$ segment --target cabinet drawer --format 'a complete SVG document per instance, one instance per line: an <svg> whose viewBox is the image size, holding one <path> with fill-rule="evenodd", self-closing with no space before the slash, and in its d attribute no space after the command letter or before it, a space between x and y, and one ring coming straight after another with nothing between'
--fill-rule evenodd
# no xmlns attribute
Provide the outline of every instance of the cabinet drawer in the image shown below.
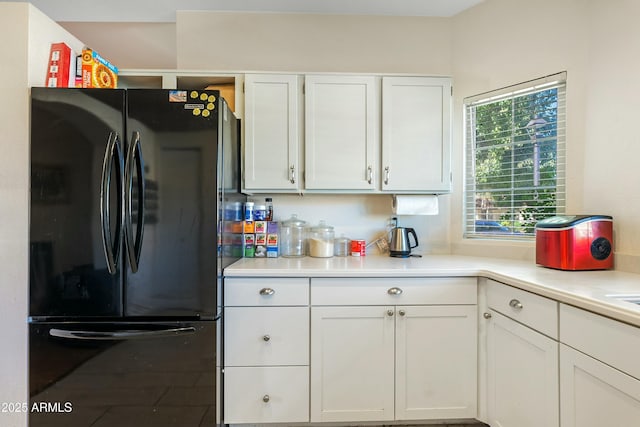
<svg viewBox="0 0 640 427"><path fill-rule="evenodd" d="M309 421L309 372L308 367L250 367L236 368L225 368L224 379L224 420L225 424L256 423L303 423Z"/></svg>
<svg viewBox="0 0 640 427"><path fill-rule="evenodd" d="M225 306L271 306L308 305L309 301L309 279L305 278L262 278L258 279L240 278L224 278L224 298Z"/></svg>
<svg viewBox="0 0 640 427"><path fill-rule="evenodd" d="M224 312L225 346L225 366L255 366L278 365L309 365L309 307L227 307Z"/></svg>
<svg viewBox="0 0 640 427"><path fill-rule="evenodd" d="M640 328L617 321L564 304L560 304L560 341L568 345L634 377L640 379Z"/></svg>
<svg viewBox="0 0 640 427"><path fill-rule="evenodd" d="M488 306L498 312L530 327L554 339L558 340L558 303L550 299L491 280L487 280L487 300Z"/></svg>
<svg viewBox="0 0 640 427"><path fill-rule="evenodd" d="M458 278L377 278L323 278L311 279L311 305L419 305L468 304L472 305L477 303L477 278L465 277Z"/></svg>

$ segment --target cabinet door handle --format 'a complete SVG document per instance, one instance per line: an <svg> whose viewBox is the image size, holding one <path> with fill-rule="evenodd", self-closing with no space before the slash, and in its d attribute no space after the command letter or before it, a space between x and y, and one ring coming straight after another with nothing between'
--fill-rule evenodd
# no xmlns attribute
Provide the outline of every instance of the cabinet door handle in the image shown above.
<svg viewBox="0 0 640 427"><path fill-rule="evenodd" d="M270 396L268 395L264 395L262 399L264 401L262 402L268 403L270 400Z"/></svg>
<svg viewBox="0 0 640 427"><path fill-rule="evenodd" d="M266 342L270 341L270 336L268 335L264 335L263 338L264 341Z"/></svg>
<svg viewBox="0 0 640 427"><path fill-rule="evenodd" d="M262 288L259 292L260 295L265 296L270 296L274 294L275 294L275 290L271 288Z"/></svg>
<svg viewBox="0 0 640 427"><path fill-rule="evenodd" d="M371 165L370 164L367 168L368 179L367 180L368 184L372 184L373 180L373 169Z"/></svg>
<svg viewBox="0 0 640 427"><path fill-rule="evenodd" d="M519 301L516 299L512 299L509 303L510 307L514 308L515 309L520 310L523 308L523 304Z"/></svg>
<svg viewBox="0 0 640 427"><path fill-rule="evenodd" d="M397 287L393 287L389 289L388 289L387 293L390 295L398 295L402 294L403 290Z"/></svg>
<svg viewBox="0 0 640 427"><path fill-rule="evenodd" d="M386 166L384 170L385 170L385 175L384 184L387 185L389 184L390 172L390 167L388 166Z"/></svg>
<svg viewBox="0 0 640 427"><path fill-rule="evenodd" d="M486 311L483 315L483 316L485 319L489 319L493 317L492 316L491 313L487 312Z"/></svg>
<svg viewBox="0 0 640 427"><path fill-rule="evenodd" d="M389 317L393 316L394 315L394 311L392 309L388 309L387 312L386 312Z"/></svg>
<svg viewBox="0 0 640 427"><path fill-rule="evenodd" d="M401 316L405 316L406 312L403 310L399 310L398 314Z"/></svg>
<svg viewBox="0 0 640 427"><path fill-rule="evenodd" d="M295 172L295 165L291 165L290 167L289 174L289 180L291 184L295 184L296 183Z"/></svg>

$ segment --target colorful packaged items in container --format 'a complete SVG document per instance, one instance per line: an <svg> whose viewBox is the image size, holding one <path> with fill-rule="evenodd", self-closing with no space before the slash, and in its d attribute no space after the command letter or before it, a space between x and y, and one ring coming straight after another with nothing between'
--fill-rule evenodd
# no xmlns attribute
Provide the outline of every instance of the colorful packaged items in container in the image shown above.
<svg viewBox="0 0 640 427"><path fill-rule="evenodd" d="M244 221L244 233L243 237L244 247L244 257L257 257L278 258L278 223L273 221Z"/></svg>

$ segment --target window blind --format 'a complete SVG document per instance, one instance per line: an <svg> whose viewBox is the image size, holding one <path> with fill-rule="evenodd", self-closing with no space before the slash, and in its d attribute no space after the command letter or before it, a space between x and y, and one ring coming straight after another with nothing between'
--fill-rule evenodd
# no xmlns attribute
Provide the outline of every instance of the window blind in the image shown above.
<svg viewBox="0 0 640 427"><path fill-rule="evenodd" d="M465 99L465 148L464 237L531 239L534 235L535 224L545 218L564 213L565 201L566 73L560 73Z"/></svg>

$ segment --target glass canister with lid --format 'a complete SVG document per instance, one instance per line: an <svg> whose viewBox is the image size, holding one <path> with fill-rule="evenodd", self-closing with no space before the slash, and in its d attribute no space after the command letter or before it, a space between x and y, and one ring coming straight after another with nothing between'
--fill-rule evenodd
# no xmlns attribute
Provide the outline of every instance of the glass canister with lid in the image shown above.
<svg viewBox="0 0 640 427"><path fill-rule="evenodd" d="M320 221L320 223L310 229L308 242L309 244L309 255L313 257L332 257L334 254L334 227L327 225L325 221Z"/></svg>
<svg viewBox="0 0 640 427"><path fill-rule="evenodd" d="M280 248L281 256L286 257L303 257L307 254L305 250L306 244L306 222L298 218L294 213L290 218L282 222L280 226Z"/></svg>

